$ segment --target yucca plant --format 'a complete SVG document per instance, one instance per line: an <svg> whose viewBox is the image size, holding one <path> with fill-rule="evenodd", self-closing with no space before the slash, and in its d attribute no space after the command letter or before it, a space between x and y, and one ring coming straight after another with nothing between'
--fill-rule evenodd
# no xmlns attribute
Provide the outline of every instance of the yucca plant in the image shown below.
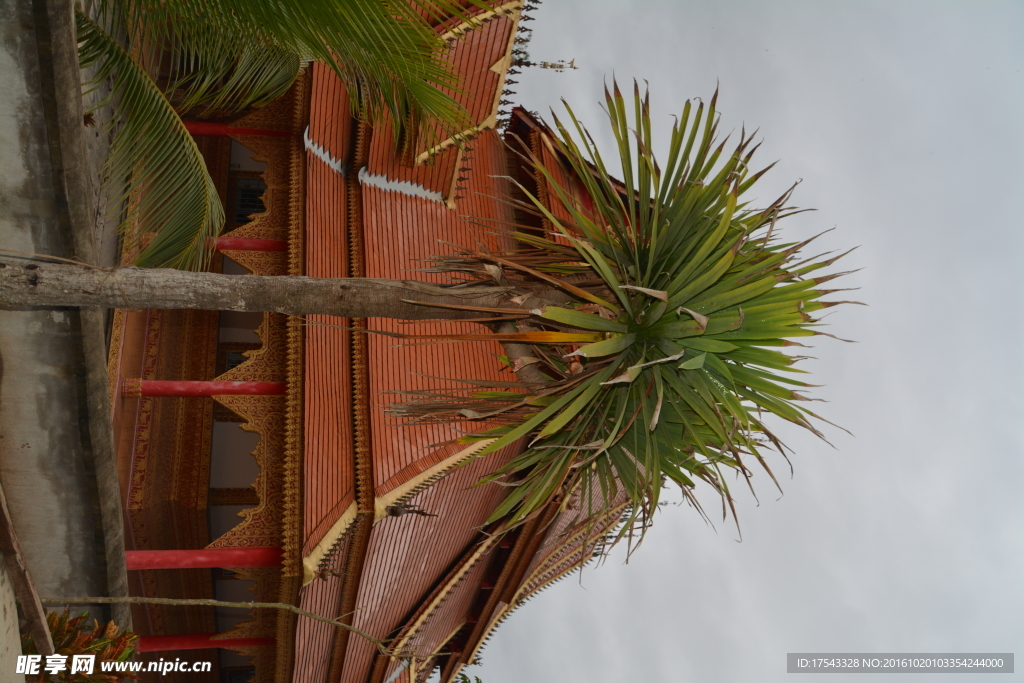
<svg viewBox="0 0 1024 683"><path fill-rule="evenodd" d="M331 66L348 86L353 112L373 123L389 120L398 139L430 142L431 136L448 136L469 126L468 115L450 93L458 91L458 79L442 56L447 46L430 24L450 16L466 19L466 8L455 0L430 0L413 4L405 0L257 0L106 0L100 3L96 21L79 11L77 21L81 66L96 68L92 87L109 80L113 91L101 104L113 103L115 136L104 169L111 209L118 211L128 202L131 209L123 228L129 241L146 234L146 244L137 244L137 266L203 270L212 254L211 240L224 226L224 212L202 158L181 122L180 114L227 117L251 107L263 106L287 91L308 61L319 60ZM166 74L157 81L162 66Z"/></svg>
<svg viewBox="0 0 1024 683"><path fill-rule="evenodd" d="M96 659L92 674L81 672L72 673L69 660L66 670L51 675L42 667L33 682L90 683L114 683L123 679L139 679L139 677L123 672L115 674L101 671L100 662L125 662L134 654L138 636L130 631L121 631L112 621L103 627L94 619L90 625L88 611L72 618L69 606L61 613L54 611L47 614L47 621L56 654L69 657L73 655L95 655ZM22 635L22 649L24 654L39 654L34 642L29 635Z"/></svg>
<svg viewBox="0 0 1024 683"><path fill-rule="evenodd" d="M461 440L497 439L483 452L490 452L527 437L529 446L491 479L514 487L491 517L522 521L557 496L578 492L591 514L605 510L624 493L632 507L631 521L645 528L667 482L676 483L691 502L696 481L703 480L722 496L724 514L733 502L726 474L730 469L749 482L753 459L775 480L763 452L767 446L784 455L784 447L765 421L771 414L821 435L809 419L818 417L805 407L807 384L791 376L799 359L778 349L802 346L791 339L823 334L813 313L842 302L820 300L833 291L820 286L842 274L812 276L841 257L801 259L799 252L810 240L796 244L778 241L777 221L797 211L786 206L789 192L765 209L752 210L741 198L767 169L751 173L752 139L743 135L729 154L716 140L716 94L708 106L687 104L672 130L666 163L654 158L648 96L636 88L631 108L616 86L606 96L607 114L617 146L618 180L567 104L568 124L555 117L552 150L582 186L582 194L560 183L554 170L532 156L529 163L569 215L568 221L524 187L531 209L545 218L550 229L543 235L518 230L519 250L501 254L470 252L439 258L430 270L462 274L467 282L489 279L514 288L516 304L561 293L561 301L525 311L512 308L473 309L514 320L495 335L461 335L457 339L492 338L531 346L513 369L533 365L534 384L473 382L474 391L416 396L391 407L391 415L416 421L443 422L489 420L499 425L467 435Z"/></svg>

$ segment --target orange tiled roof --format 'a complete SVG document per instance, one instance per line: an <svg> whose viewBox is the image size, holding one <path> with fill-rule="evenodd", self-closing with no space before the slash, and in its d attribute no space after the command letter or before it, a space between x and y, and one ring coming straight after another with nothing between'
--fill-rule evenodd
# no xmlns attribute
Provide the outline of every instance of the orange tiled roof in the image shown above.
<svg viewBox="0 0 1024 683"><path fill-rule="evenodd" d="M381 638L399 635L403 650L422 657L438 650L460 627L485 636L489 629L466 624L469 613L480 610L481 580L498 572L522 577L505 589L520 598L572 565L572 559L592 545L593 534L577 534L578 512L564 511L536 536L521 538L532 554L517 560L514 568L499 565L509 552L482 545L481 527L506 491L495 485L474 486L482 476L499 468L518 448L505 449L451 470L431 486L407 492L409 502L437 517L385 517L374 523L358 577L348 576L349 548L356 506L354 418L360 399L353 387L352 338L347 320L311 315L305 341L304 488L304 555L314 557L322 572L300 590L300 607L332 618L338 614L344 584L355 592L353 626ZM451 249L439 241L504 251L512 246L507 238L492 235L466 217L512 222L513 210L495 197L511 197L505 151L494 125L518 14L491 13L487 22L454 42L449 58L463 79L463 100L477 126L465 132L469 145L437 148L427 162L416 166L398 156L389 126L356 135L344 88L330 70L314 64L309 126L304 136L307 153L306 274L321 277L343 277L357 273L369 277L443 281L443 275L416 272L430 256ZM366 396L373 405L368 417L373 496L395 496L463 446L436 446L460 435L447 425L392 425L381 408L399 390L455 388L454 378L512 379L494 357L502 353L499 343L461 343L397 346L393 338L370 335L367 344L366 379ZM338 639L334 627L299 617L295 635L294 683L325 683L334 656L343 682L408 681L397 662L377 661L375 647L360 638ZM388 319L370 319L368 329L416 333L475 332L483 329L471 323L404 324ZM478 615L489 624L510 609L501 601L492 613ZM532 148L548 161L556 159L544 145ZM345 649L332 656L332 647L339 644ZM476 650L480 640L465 645Z"/></svg>
<svg viewBox="0 0 1024 683"><path fill-rule="evenodd" d="M353 484L352 453L351 403L351 385L348 361L349 332L327 325L348 326L344 319L318 315L307 319L305 350L304 470L304 556L352 501ZM348 238L346 232L347 202L344 177L329 166L322 156L307 152L306 274L315 277L345 277L349 269ZM309 127L306 135L332 159L348 159L351 151L351 119L346 91L336 74L316 64L313 69L312 97Z"/></svg>
<svg viewBox="0 0 1024 683"><path fill-rule="evenodd" d="M450 55L465 83L463 99L479 127L467 153L453 146L439 152L430 163L414 167L401 162L387 125L370 134L363 168L355 168L356 144L344 89L331 71L314 64L310 125L304 136L307 150L307 275L326 277L350 276L358 264L365 277L440 280L440 276L413 273L431 255L446 249L438 240L503 250L511 245L465 220L467 216L509 221L509 207L486 195L505 195L508 191L496 177L506 175L504 153L497 133L491 129L503 76L490 68L509 54L516 18L498 15L454 45ZM439 517L386 518L374 525L356 599L355 626L382 637L399 627L479 538L479 529L505 492L498 486L471 486L511 456L511 448L463 466L413 497L411 501ZM305 555L320 543L354 502L353 393L349 352L351 333L341 329L349 322L318 315L308 320L305 361L304 490ZM368 395L375 406L388 402L388 390L455 387L450 381L420 377L439 374L449 378L511 378L494 356L503 352L499 344L443 344L395 348L391 338L372 336L368 340ZM462 447L435 447L460 435L448 426L398 426L389 424L379 407L370 412L374 495L385 495ZM300 617L296 633L294 681L325 681L336 629ZM343 580L330 572L304 586L299 597L303 609L330 616L337 614ZM431 627L417 636L416 647L439 646L444 640L439 634L462 618L469 595L445 602L445 609L431 614ZM365 681L376 650L355 637L347 642L341 681ZM414 332L477 331L480 327L465 323L399 325L396 321L372 319L368 328ZM344 574L348 540L343 536L320 566ZM360 264L352 263L349 231L351 212L358 209L361 234Z"/></svg>

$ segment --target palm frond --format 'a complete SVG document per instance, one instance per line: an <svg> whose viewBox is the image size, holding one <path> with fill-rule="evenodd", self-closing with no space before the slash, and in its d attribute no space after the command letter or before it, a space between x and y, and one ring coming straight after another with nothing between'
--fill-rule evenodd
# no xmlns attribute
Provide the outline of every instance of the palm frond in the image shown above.
<svg viewBox="0 0 1024 683"><path fill-rule="evenodd" d="M532 387L519 396L473 395L461 404L470 410L459 413L454 395L433 406L436 419L498 420L493 428L466 436L464 440L498 437L484 452L494 451L528 435L531 446L490 479L496 481L513 474L516 489L492 515L520 521L534 513L554 495L585 491L596 511L606 510L626 499L632 515L623 529L645 528L656 510L664 483L678 484L689 501L698 479L722 495L724 514L734 509L724 470L733 469L749 482L753 460L775 481L763 451L785 449L763 420L769 413L821 435L810 420L819 417L805 407L807 384L784 376L799 359L773 349L795 344L791 338L825 334L811 313L839 303L819 300L830 293L819 285L841 274L809 277L840 257L799 260L799 251L809 243L779 244L777 220L794 212L787 206L789 191L764 210L751 210L740 198L759 176L750 172L752 139L743 134L729 153L715 138L717 92L708 105L686 106L671 132L667 163L661 164L652 154L648 96L635 88L631 107L615 83L606 97L606 110L616 144L617 179L568 104L565 122L556 117L549 142L588 200L558 181L562 175L538 158L527 159L564 211L556 211L525 188L527 207L544 215L553 231L544 236L515 233L527 249L497 255L467 251L437 259L431 270L457 272L468 280L500 278L522 292L538 292L555 278L573 286L573 303L531 310L532 317L519 323L522 336L549 330L602 335L599 342L547 345L529 341L538 365L551 380L542 390ZM408 417L418 413L417 400L400 403L392 412Z"/></svg>
<svg viewBox="0 0 1024 683"><path fill-rule="evenodd" d="M112 81L112 95L118 102L114 125L116 133L104 163L104 176L111 207L117 208L130 201L133 209L123 227L129 241L149 240L138 245L141 250L134 263L140 266L203 270L212 254L211 239L220 233L224 223L224 210L200 152L171 105L150 77L118 42L96 22L80 12L76 14L80 62L83 67L96 67L95 82Z"/></svg>
<svg viewBox="0 0 1024 683"><path fill-rule="evenodd" d="M194 27L204 23L210 28L199 32L206 45L193 44L197 54L223 54L221 38L214 37L218 31L241 44L283 49L306 60L319 60L333 67L349 89L351 102L357 113L379 124L387 113L397 135L410 123L425 134L433 135L435 121L444 137L463 130L469 125L468 114L452 95L459 89L458 77L442 56L447 48L426 17L466 16L467 10L455 0L433 0L415 5L405 0L282 0L123 0L127 15L142 23L145 35L159 43L170 43L175 25L182 21ZM474 0L473 6L484 5Z"/></svg>
<svg viewBox="0 0 1024 683"><path fill-rule="evenodd" d="M230 115L250 107L259 108L284 94L302 71L304 60L294 51L271 43L247 41L208 22L179 18L174 23L167 42L163 47L169 56L166 91L180 113L192 112L198 117Z"/></svg>

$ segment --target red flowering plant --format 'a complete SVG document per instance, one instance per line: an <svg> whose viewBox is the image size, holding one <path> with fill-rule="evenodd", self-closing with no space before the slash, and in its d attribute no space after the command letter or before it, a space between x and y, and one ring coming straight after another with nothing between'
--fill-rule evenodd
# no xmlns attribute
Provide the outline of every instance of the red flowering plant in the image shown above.
<svg viewBox="0 0 1024 683"><path fill-rule="evenodd" d="M124 671L110 672L103 671L102 662L125 662L135 653L138 636L134 632L120 630L112 621L102 627L97 620L88 621L89 613L85 612L74 618L70 617L70 606L61 613L50 611L47 620L56 655L65 657L66 665L59 671L46 668L47 658L41 659L38 674L30 674L25 678L32 683L114 683L126 679L140 679ZM77 671L72 673L71 658L75 655L95 655L95 660L90 672ZM22 650L25 655L38 655L39 651L30 635L22 635Z"/></svg>

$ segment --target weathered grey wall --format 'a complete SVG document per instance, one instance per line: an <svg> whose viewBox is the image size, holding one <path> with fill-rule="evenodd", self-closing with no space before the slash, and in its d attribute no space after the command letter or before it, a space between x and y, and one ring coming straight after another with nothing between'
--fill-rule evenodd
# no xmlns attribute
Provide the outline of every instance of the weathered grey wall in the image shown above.
<svg viewBox="0 0 1024 683"><path fill-rule="evenodd" d="M0 556L0 683L24 683L24 676L16 673L16 658L20 650L18 646L20 640L15 593L10 578L6 569L2 564L2 556Z"/></svg>
<svg viewBox="0 0 1024 683"><path fill-rule="evenodd" d="M82 446L79 387L81 364L72 322L78 312L55 310L0 310L0 477L7 493L13 520L38 589L43 596L98 595L105 593L104 562L97 552L95 490ZM0 247L7 250L63 256L64 251L58 226L46 125L41 112L40 78L31 3L23 0L0 0L0 207Z"/></svg>

